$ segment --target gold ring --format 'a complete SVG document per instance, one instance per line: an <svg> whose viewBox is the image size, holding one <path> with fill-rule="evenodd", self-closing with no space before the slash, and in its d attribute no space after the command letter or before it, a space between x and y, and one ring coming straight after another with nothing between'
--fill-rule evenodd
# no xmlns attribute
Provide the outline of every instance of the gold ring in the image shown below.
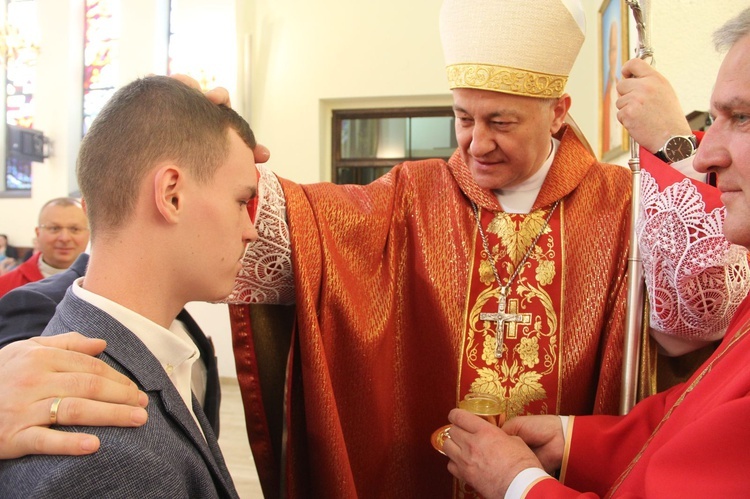
<svg viewBox="0 0 750 499"><path fill-rule="evenodd" d="M62 400L62 397L58 397L54 399L50 408L50 424L54 425L57 421L57 415L59 406Z"/></svg>

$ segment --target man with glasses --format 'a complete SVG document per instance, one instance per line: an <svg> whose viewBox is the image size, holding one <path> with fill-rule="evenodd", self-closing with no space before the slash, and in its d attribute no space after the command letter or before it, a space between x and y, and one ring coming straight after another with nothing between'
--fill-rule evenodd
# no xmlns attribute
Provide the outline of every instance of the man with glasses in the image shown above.
<svg viewBox="0 0 750 499"><path fill-rule="evenodd" d="M60 273L69 268L86 248L89 240L88 220L80 202L73 198L62 197L53 199L44 204L40 212L38 225L35 229L37 242L39 250L36 254L12 271L0 276L0 298L11 290L28 283L38 281L46 277Z"/></svg>

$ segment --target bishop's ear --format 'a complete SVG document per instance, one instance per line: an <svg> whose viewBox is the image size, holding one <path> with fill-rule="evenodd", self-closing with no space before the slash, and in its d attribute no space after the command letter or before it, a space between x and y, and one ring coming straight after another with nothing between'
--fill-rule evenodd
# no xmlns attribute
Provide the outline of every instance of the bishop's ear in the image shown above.
<svg viewBox="0 0 750 499"><path fill-rule="evenodd" d="M568 111L570 109L571 101L570 95L564 93L564 95L552 101L550 105L551 124L550 131L553 134L557 133L564 122Z"/></svg>

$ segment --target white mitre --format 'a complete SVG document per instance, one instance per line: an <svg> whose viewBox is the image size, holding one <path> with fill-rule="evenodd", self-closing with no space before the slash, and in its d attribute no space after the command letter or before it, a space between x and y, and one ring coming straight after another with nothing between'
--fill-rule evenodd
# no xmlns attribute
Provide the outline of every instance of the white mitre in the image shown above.
<svg viewBox="0 0 750 499"><path fill-rule="evenodd" d="M473 88L541 98L555 98L562 96L571 69L585 38L585 17L580 0L445 0L440 13L440 29L450 88Z"/></svg>

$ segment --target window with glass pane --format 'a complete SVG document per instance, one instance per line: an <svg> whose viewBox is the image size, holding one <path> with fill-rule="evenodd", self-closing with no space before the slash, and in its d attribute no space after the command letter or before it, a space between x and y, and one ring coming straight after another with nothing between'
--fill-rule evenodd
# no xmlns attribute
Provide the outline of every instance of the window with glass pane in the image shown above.
<svg viewBox="0 0 750 499"><path fill-rule="evenodd" d="M6 0L6 20L5 35L7 45L3 54L5 61L6 89L6 153L4 187L6 191L27 191L31 189L32 178L31 161L28 157L14 151L10 138L12 126L32 129L34 115L33 96L36 79L36 63L38 52L38 47L34 40L39 39L39 28L37 22L37 4L35 0Z"/></svg>
<svg viewBox="0 0 750 499"><path fill-rule="evenodd" d="M386 109L346 110L333 112L333 166L332 178L334 183L345 184L367 184L388 172L394 165L404 161L429 158L449 159L456 147L453 110L449 106L439 108L408 108Z"/></svg>
<svg viewBox="0 0 750 499"><path fill-rule="evenodd" d="M168 55L168 65L167 74L182 74L189 75L197 81L203 91L207 91L220 86L227 87L221 81L222 69L211 62L218 59L213 53L209 55L211 44L206 43L206 39L211 39L214 35L210 30L201 36L196 36L196 20L201 19L191 12L198 7L191 2L180 3L176 0L170 0ZM222 29L213 27L214 32ZM206 9L210 4L206 2Z"/></svg>
<svg viewBox="0 0 750 499"><path fill-rule="evenodd" d="M93 120L115 91L118 80L119 64L119 45L121 34L121 0L85 0L84 76L83 115L83 134L85 135Z"/></svg>

